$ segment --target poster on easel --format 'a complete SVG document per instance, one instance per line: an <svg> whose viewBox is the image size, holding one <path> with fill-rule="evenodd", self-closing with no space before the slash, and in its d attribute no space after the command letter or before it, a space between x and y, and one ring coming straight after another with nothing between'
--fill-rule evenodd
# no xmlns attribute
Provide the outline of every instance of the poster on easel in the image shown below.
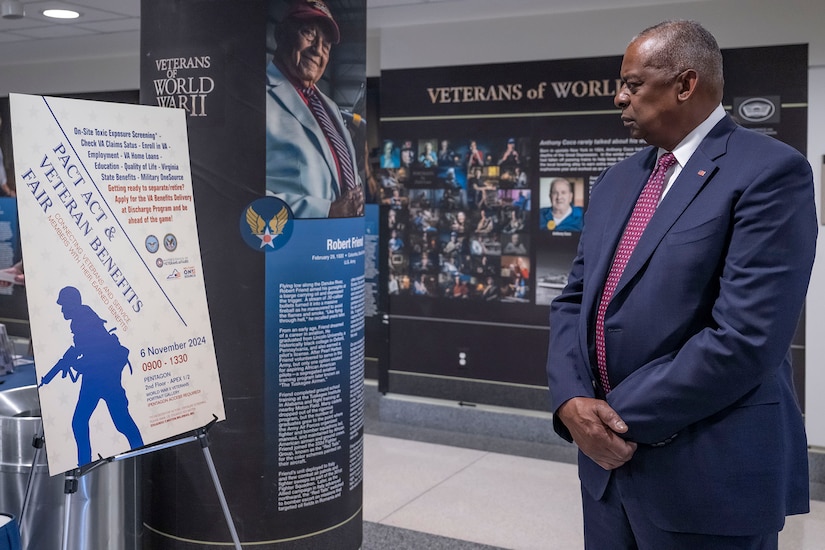
<svg viewBox="0 0 825 550"><path fill-rule="evenodd" d="M10 98L21 237L35 363L50 475L54 475L194 430L225 416L205 290L193 199L185 112L176 109L14 94Z"/></svg>

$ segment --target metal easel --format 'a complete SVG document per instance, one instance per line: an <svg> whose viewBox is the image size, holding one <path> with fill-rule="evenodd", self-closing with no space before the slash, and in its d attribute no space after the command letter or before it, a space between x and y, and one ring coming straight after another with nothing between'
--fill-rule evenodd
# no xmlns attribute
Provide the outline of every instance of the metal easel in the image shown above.
<svg viewBox="0 0 825 550"><path fill-rule="evenodd" d="M68 550L69 531L71 512L71 496L78 491L78 481L84 475L105 464L123 460L188 443L196 441L200 443L220 504L236 550L242 550L241 544L209 449L208 431L218 420L217 416L213 415L213 419L206 425L195 430L191 435L134 450L109 458L102 458L83 467L65 472L63 532L61 550ZM20 517L20 527L21 531L28 528L25 515L31 496L33 481L34 471L44 444L44 438L42 432L34 436L32 444L35 448L35 453L28 479Z"/></svg>

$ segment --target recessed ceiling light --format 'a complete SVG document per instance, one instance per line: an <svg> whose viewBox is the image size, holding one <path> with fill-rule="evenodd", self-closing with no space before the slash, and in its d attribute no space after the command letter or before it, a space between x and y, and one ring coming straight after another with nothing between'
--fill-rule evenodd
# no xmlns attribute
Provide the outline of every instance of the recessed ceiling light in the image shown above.
<svg viewBox="0 0 825 550"><path fill-rule="evenodd" d="M72 10L60 9L47 9L42 12L44 16L52 18L61 19L74 19L79 17L80 13Z"/></svg>

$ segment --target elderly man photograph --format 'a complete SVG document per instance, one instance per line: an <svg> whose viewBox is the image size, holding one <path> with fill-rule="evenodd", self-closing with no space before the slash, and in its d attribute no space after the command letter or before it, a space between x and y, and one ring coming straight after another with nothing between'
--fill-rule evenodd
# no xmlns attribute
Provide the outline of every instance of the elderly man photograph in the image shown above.
<svg viewBox="0 0 825 550"><path fill-rule="evenodd" d="M574 185L569 179L560 177L551 179L548 195L551 206L540 208L540 226L542 230L576 232L581 231L583 216L583 211L582 207L574 205Z"/></svg>
<svg viewBox="0 0 825 550"><path fill-rule="evenodd" d="M626 48L614 101L631 136L651 145L603 172L593 186L578 250L565 290L551 303L548 372L556 432L578 445L586 548L597 550L776 549L786 516L809 511L809 496L806 434L793 383L789 349L804 301L814 257L817 228L811 168L803 154L770 137L739 127L723 109L722 55L714 37L695 21L667 21L640 32Z"/></svg>
<svg viewBox="0 0 825 550"><path fill-rule="evenodd" d="M298 0L291 4L275 31L277 46L272 61L267 68L266 139L266 192L286 201L297 218L353 217L363 215L364 197L358 173L354 144L337 105L320 91L316 85L323 76L330 58L332 46L340 42L340 30L327 5L320 0Z"/></svg>

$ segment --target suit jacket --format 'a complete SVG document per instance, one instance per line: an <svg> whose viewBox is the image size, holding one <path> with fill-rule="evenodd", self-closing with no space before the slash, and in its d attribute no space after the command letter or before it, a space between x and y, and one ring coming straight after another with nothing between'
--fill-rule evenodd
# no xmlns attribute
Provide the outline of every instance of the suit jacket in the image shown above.
<svg viewBox="0 0 825 550"><path fill-rule="evenodd" d="M739 127L727 116L706 136L660 204L629 261L605 316L607 364L612 388L606 399L630 427L625 437L640 444L633 458L615 474L623 496L640 501L657 527L672 531L727 535L751 535L780 530L786 515L808 511L807 445L803 421L793 387L789 348L802 308L813 261L817 229L811 169L805 158L786 144ZM575 396L598 396L593 326L598 302L620 234L655 163L656 149L649 147L603 172L594 185L568 285L551 306L551 333L547 369L551 395L555 408ZM601 498L611 474L579 452L579 472L583 486L594 498ZM554 425L559 434L571 441L570 433L556 415Z"/></svg>
<svg viewBox="0 0 825 550"><path fill-rule="evenodd" d="M340 197L341 193L338 173L334 158L322 129L309 108L293 86L274 64L270 63L267 69L266 142L266 185L267 193L282 199L291 207L295 216L301 218L327 217L331 203ZM330 117L345 140L352 159L353 167L357 166L353 142L337 105L324 95L320 94L330 113Z"/></svg>

